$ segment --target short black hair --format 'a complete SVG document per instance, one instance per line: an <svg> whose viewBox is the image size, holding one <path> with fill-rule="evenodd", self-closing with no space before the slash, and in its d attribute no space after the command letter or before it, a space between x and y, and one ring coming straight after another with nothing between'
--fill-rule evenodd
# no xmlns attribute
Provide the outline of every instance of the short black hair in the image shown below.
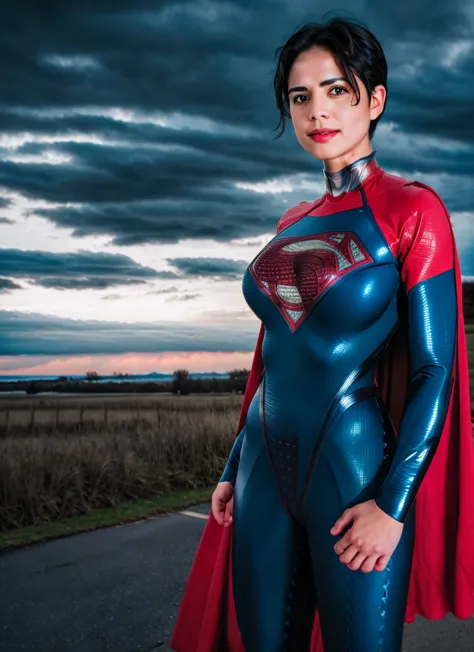
<svg viewBox="0 0 474 652"><path fill-rule="evenodd" d="M277 66L274 78L274 87L277 107L280 113L280 121L276 128L282 125L282 131L276 138L283 134L287 118L291 118L288 93L288 78L292 65L299 54L312 48L319 47L329 50L348 81L357 98L357 105L360 101L360 94L355 77L355 73L364 85L370 98L375 87L381 84L386 88L388 97L387 78L387 62L381 45L375 36L360 20L335 17L324 23L308 23L292 34L285 44L276 50L275 57L279 53ZM385 110L387 101L386 97L383 110L377 118L371 121L369 129L369 139L373 136L378 122Z"/></svg>

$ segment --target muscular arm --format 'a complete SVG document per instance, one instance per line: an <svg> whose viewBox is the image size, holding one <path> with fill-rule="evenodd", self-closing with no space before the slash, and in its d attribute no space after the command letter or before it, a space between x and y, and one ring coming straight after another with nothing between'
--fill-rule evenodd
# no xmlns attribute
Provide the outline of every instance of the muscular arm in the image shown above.
<svg viewBox="0 0 474 652"><path fill-rule="evenodd" d="M424 190L421 196L422 200L405 224L400 241L401 276L407 295L408 306L410 375L406 404L399 430L397 448L388 473L375 498L376 503L381 509L400 522L404 522L437 448L443 429L450 398L457 331L457 306L453 250L454 242L448 215L439 199L430 190Z"/></svg>

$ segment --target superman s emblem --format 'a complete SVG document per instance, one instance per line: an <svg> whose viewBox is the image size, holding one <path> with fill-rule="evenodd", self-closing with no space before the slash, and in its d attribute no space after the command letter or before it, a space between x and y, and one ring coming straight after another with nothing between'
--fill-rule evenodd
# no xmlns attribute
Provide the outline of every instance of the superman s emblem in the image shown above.
<svg viewBox="0 0 474 652"><path fill-rule="evenodd" d="M343 276L356 268L374 262L356 235L351 232L331 232L284 238L278 238L267 245L250 264L248 269L257 284L279 309L292 331L296 330L309 314L312 308L324 292Z"/></svg>

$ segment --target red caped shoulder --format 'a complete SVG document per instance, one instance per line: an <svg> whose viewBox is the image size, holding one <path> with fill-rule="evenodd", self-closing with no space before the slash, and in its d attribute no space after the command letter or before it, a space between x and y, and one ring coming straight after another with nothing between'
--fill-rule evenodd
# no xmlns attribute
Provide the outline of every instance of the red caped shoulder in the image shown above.
<svg viewBox="0 0 474 652"><path fill-rule="evenodd" d="M414 211L438 211L441 215L447 212L444 202L439 195L432 187L417 180L412 180L396 175L384 172L377 185L376 192L384 194L391 203L396 195L398 210L402 209L406 217Z"/></svg>
<svg viewBox="0 0 474 652"><path fill-rule="evenodd" d="M383 171L374 184L367 189L367 194L372 211L392 250L396 254L398 243L403 235L407 236L409 231L412 235L416 231L421 219L424 223L428 221L439 226L441 230L446 229L448 213L443 201L433 188L417 180L409 179Z"/></svg>
<svg viewBox="0 0 474 652"><path fill-rule="evenodd" d="M298 204L286 210L285 212L279 220L277 224L277 233L294 221L295 221L305 213L308 212L309 207L313 205L316 202L303 201Z"/></svg>
<svg viewBox="0 0 474 652"><path fill-rule="evenodd" d="M428 185L416 180L410 180L387 174L370 202L377 221L394 255L402 265L402 278L407 292L416 284L453 267L453 232L448 212L443 201L436 191Z"/></svg>

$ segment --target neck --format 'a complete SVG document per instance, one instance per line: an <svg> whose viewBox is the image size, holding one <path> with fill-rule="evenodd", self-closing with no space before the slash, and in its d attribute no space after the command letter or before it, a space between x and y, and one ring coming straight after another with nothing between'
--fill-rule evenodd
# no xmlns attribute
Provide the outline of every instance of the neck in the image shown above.
<svg viewBox="0 0 474 652"><path fill-rule="evenodd" d="M375 150L368 155L360 158L336 172L329 172L324 169L324 174L326 185L326 189L327 193L332 195L337 196L355 189L359 188L372 171L379 167L375 157Z"/></svg>

